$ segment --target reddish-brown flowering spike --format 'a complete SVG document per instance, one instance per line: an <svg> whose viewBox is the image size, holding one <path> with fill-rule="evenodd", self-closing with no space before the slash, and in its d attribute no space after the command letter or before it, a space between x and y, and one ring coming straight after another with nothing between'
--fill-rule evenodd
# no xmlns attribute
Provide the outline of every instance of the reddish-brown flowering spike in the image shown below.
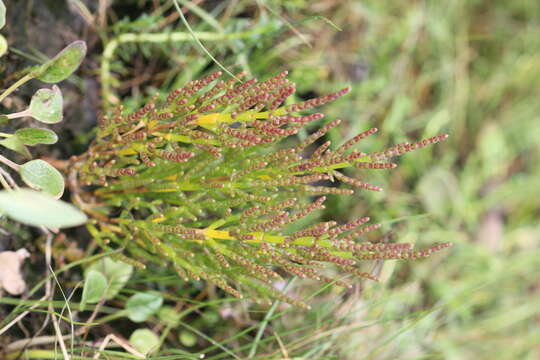
<svg viewBox="0 0 540 360"><path fill-rule="evenodd" d="M199 113L204 113L209 112L215 109L216 107L217 106L213 104L209 104L205 106L201 106L199 109Z"/></svg>
<svg viewBox="0 0 540 360"><path fill-rule="evenodd" d="M226 134L233 137L240 139L245 140L248 142L256 144L257 143L259 143L263 140L259 137L251 134L245 131L234 129L226 125L222 125L221 130Z"/></svg>
<svg viewBox="0 0 540 360"><path fill-rule="evenodd" d="M142 130L142 131L135 132L123 135L121 137L119 142L124 143L132 142L145 139L147 134L146 131Z"/></svg>
<svg viewBox="0 0 540 360"><path fill-rule="evenodd" d="M252 127L253 125L253 130L263 135L270 136L275 138L276 136L283 137L293 135L297 133L299 129L292 128L286 129L272 126L266 121L262 121L256 120L251 123Z"/></svg>
<svg viewBox="0 0 540 360"><path fill-rule="evenodd" d="M331 129L335 127L341 123L341 120L335 120L327 124L317 131L309 136L296 147L299 149L303 149L314 142L318 139L323 136Z"/></svg>
<svg viewBox="0 0 540 360"><path fill-rule="evenodd" d="M356 264L355 260L342 257L331 253L327 250L320 246L314 245L307 248L303 250L310 254L312 259L321 261L330 262L340 266L351 266Z"/></svg>
<svg viewBox="0 0 540 360"><path fill-rule="evenodd" d="M344 232L349 231L369 221L371 219L368 217L364 217L352 221L348 223L344 224L332 229L328 232L328 236L332 237L333 236L340 234Z"/></svg>
<svg viewBox="0 0 540 360"><path fill-rule="evenodd" d="M324 104L334 100L344 95L350 91L350 87L348 87L331 94L326 95L316 98L308 100L298 104L289 105L284 108L288 112L294 112L306 110L315 107L320 106Z"/></svg>
<svg viewBox="0 0 540 360"><path fill-rule="evenodd" d="M424 258L429 256L435 252L436 252L449 247L453 245L453 243L449 242L445 243L443 243L424 250L416 251L403 252L399 253L399 259L415 259Z"/></svg>
<svg viewBox="0 0 540 360"><path fill-rule="evenodd" d="M248 218L254 216L259 217L270 214L282 209L292 207L296 203L297 199L295 198L290 198L274 205L269 205L261 207L259 206L255 206L248 209L241 213L241 218Z"/></svg>
<svg viewBox="0 0 540 360"><path fill-rule="evenodd" d="M241 84L237 85L238 86L231 87L221 96L213 100L212 100L210 104L219 105L231 104L235 103L234 99L235 99L241 94L256 83L258 81L255 79L250 79Z"/></svg>
<svg viewBox="0 0 540 360"><path fill-rule="evenodd" d="M176 162L185 162L195 155L193 152L174 153L162 150L157 150L157 155L161 158L165 160Z"/></svg>
<svg viewBox="0 0 540 360"><path fill-rule="evenodd" d="M168 105L173 103L173 101L179 97L182 93L182 89L175 89L169 93L167 97L166 102Z"/></svg>
<svg viewBox="0 0 540 360"><path fill-rule="evenodd" d="M263 276L269 278L274 278L278 279L281 278L277 273L272 270L265 267L243 257L236 254L230 254L230 258L235 262L242 265L249 271Z"/></svg>
<svg viewBox="0 0 540 360"><path fill-rule="evenodd" d="M367 156L367 154L361 152L353 151L352 150L351 154L341 157L334 157L332 161L327 163L331 164L335 164L343 162L351 162L357 159Z"/></svg>
<svg viewBox="0 0 540 360"><path fill-rule="evenodd" d="M268 106L269 111L275 110L289 97L293 94L294 94L296 90L295 86L292 84L289 86L283 87L271 100L271 101Z"/></svg>
<svg viewBox="0 0 540 360"><path fill-rule="evenodd" d="M303 116L297 116L287 115L279 118L284 119L279 121L287 121L287 123L293 123L302 126L310 122L316 121L322 119L324 116L324 114L318 113L314 113L314 114Z"/></svg>
<svg viewBox="0 0 540 360"><path fill-rule="evenodd" d="M209 153L215 158L220 158L222 155L220 149L214 146L206 144L195 144L195 147L199 148Z"/></svg>
<svg viewBox="0 0 540 360"><path fill-rule="evenodd" d="M359 277L366 278L375 281L379 281L378 277L370 273L364 272L352 266L340 266L342 269Z"/></svg>
<svg viewBox="0 0 540 360"><path fill-rule="evenodd" d="M242 298L242 296L239 291L233 288L224 281L220 279L216 278L209 279L209 281L210 281L223 290L233 296L237 298Z"/></svg>
<svg viewBox="0 0 540 360"><path fill-rule="evenodd" d="M336 222L332 221L324 222L316 224L306 229L297 231L289 236L290 240L299 239L297 238L308 236L316 237L317 238L327 233L331 227L336 225Z"/></svg>
<svg viewBox="0 0 540 360"><path fill-rule="evenodd" d="M136 173L134 169L128 168L123 168L119 169L112 169L108 174L108 176L114 177L123 176L132 176Z"/></svg>
<svg viewBox="0 0 540 360"><path fill-rule="evenodd" d="M325 174L316 174L314 175L298 176L282 177L284 178L268 181L255 182L250 185L257 187L261 187L282 186L288 186L311 183L324 180L328 180L331 178Z"/></svg>
<svg viewBox="0 0 540 360"><path fill-rule="evenodd" d="M343 182L352 186L369 190L378 191L382 191L383 189L377 186L361 182L355 179L353 179L337 171L332 172L332 174L338 179Z"/></svg>
<svg viewBox="0 0 540 360"><path fill-rule="evenodd" d="M306 185L299 187L299 191L307 194L314 195L329 194L346 195L350 195L354 194L354 191L350 189L332 188L334 187L317 186Z"/></svg>
<svg viewBox="0 0 540 360"><path fill-rule="evenodd" d="M302 164L291 167L289 170L290 173L301 173L314 168L323 166L325 164L325 160L321 159L317 159L313 160L309 160Z"/></svg>
<svg viewBox="0 0 540 360"><path fill-rule="evenodd" d="M362 162L357 162L353 164L356 168L365 169L391 169L397 167L397 164L393 163L382 163Z"/></svg>
<svg viewBox="0 0 540 360"><path fill-rule="evenodd" d="M340 241L351 241L355 240L360 236L364 234L375 230L380 228L383 225L379 224L373 224L364 227L340 239Z"/></svg>
<svg viewBox="0 0 540 360"><path fill-rule="evenodd" d="M436 136L413 143L404 143L398 144L383 151L374 153L371 154L371 158L375 160L382 160L391 157L401 155L419 148L421 148L447 139L449 135L446 134L442 135Z"/></svg>
<svg viewBox="0 0 540 360"><path fill-rule="evenodd" d="M186 129L184 131L186 134L194 139L203 139L210 140L215 138L214 136L210 134L203 131Z"/></svg>
<svg viewBox="0 0 540 360"><path fill-rule="evenodd" d="M354 137L346 142L336 150L336 154L343 153L355 144L368 136L373 134L379 130L376 128L372 128L359 134Z"/></svg>
<svg viewBox="0 0 540 360"><path fill-rule="evenodd" d="M286 219L289 215L289 213L282 211L276 216L270 220L266 222L253 225L248 227L248 231L250 232L254 232L259 231L266 232L280 228L285 224L286 220Z"/></svg>
<svg viewBox="0 0 540 360"><path fill-rule="evenodd" d="M128 115L126 119L128 123L133 123L138 121L144 117L147 114L151 112L155 109L155 104L153 103L149 103L137 111L129 115ZM155 98L152 100L155 101Z"/></svg>
<svg viewBox="0 0 540 360"><path fill-rule="evenodd" d="M151 167L151 168L156 166L156 164L152 161L150 159L147 153L142 152L138 154L141 160L146 166Z"/></svg>
<svg viewBox="0 0 540 360"><path fill-rule="evenodd" d="M197 99L197 103L201 103L200 104L204 103L204 102L212 99L217 95L223 90L226 88L226 84L224 81L220 80L208 91L202 95ZM213 105L217 106L217 103Z"/></svg>
<svg viewBox="0 0 540 360"><path fill-rule="evenodd" d="M110 121L108 117L107 116L103 116L98 119L98 125L101 130L104 130L110 123Z"/></svg>
<svg viewBox="0 0 540 360"><path fill-rule="evenodd" d="M323 156L324 152L328 149L331 144L331 142L330 141L326 141L326 142L319 146L313 153L311 157L313 158L317 158Z"/></svg>

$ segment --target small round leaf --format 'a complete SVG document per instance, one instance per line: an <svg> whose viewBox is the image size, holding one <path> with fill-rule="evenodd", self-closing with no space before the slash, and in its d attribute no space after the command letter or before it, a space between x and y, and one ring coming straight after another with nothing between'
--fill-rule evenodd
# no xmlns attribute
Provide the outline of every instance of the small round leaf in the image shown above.
<svg viewBox="0 0 540 360"><path fill-rule="evenodd" d="M26 158L31 158L31 154L27 148L20 140L17 136L11 136L0 141L0 145L1 145L24 156Z"/></svg>
<svg viewBox="0 0 540 360"><path fill-rule="evenodd" d="M197 336L192 332L187 330L183 330L179 333L178 338L179 340L182 344L183 345L187 347L192 347L197 344Z"/></svg>
<svg viewBox="0 0 540 360"><path fill-rule="evenodd" d="M151 315L156 314L159 310L163 302L162 296L158 293L154 292L144 292L142 293L138 293L129 298L126 304L126 308L128 313L128 318L135 322L142 322L147 320Z"/></svg>
<svg viewBox="0 0 540 360"><path fill-rule="evenodd" d="M160 342L159 338L155 333L148 329L136 329L131 335L129 341L133 346L136 349L143 354L146 355L157 350L158 350Z"/></svg>
<svg viewBox="0 0 540 360"><path fill-rule="evenodd" d="M36 159L38 160L32 160L20 166L20 174L23 181L29 186L37 190L41 190L56 198L60 198L64 191L64 180L60 172L48 163L42 160Z"/></svg>
<svg viewBox="0 0 540 360"><path fill-rule="evenodd" d="M48 123L57 123L62 121L63 115L62 116L63 100L62 95L60 90L55 84L52 89L40 89L32 97L28 111L30 116L41 122Z"/></svg>
<svg viewBox="0 0 540 360"><path fill-rule="evenodd" d="M59 53L55 57L44 64L37 70L38 74L36 77L40 80L47 83L56 83L65 79L73 73L80 65L86 54L87 47L84 41L79 40L70 44Z"/></svg>
<svg viewBox="0 0 540 360"><path fill-rule="evenodd" d="M105 293L107 286L107 279L101 272L93 270L89 270L85 275L85 279L82 296L81 302L81 306L80 310L83 311L86 304L89 303L91 304L99 302L103 297Z"/></svg>
<svg viewBox="0 0 540 360"><path fill-rule="evenodd" d="M7 41L4 36L0 35L0 57L1 57L6 53L8 49L8 45Z"/></svg>
<svg viewBox="0 0 540 360"><path fill-rule="evenodd" d="M52 131L47 129L27 128L16 130L15 134L23 144L31 146L39 144L53 144L57 142L58 138L56 134Z"/></svg>
<svg viewBox="0 0 540 360"><path fill-rule="evenodd" d="M28 189L19 189L12 191L0 191L0 211L14 220L33 226L45 226L51 228L61 228L77 226L84 224L87 219L86 215L72 205L62 201L55 199L49 195Z"/></svg>
<svg viewBox="0 0 540 360"><path fill-rule="evenodd" d="M158 318L165 324L173 328L178 326L180 318L180 316L178 312L174 307L170 306L162 306L158 313Z"/></svg>
<svg viewBox="0 0 540 360"><path fill-rule="evenodd" d="M86 273L93 270L100 272L104 275L107 280L107 289L103 297L107 300L114 298L130 278L133 271L133 267L125 262L112 260L108 256L95 262L87 268Z"/></svg>

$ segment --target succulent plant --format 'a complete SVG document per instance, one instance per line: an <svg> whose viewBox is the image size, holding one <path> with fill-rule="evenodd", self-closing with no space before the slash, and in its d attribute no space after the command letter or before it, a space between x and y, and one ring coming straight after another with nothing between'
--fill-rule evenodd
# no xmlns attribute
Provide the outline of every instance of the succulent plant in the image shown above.
<svg viewBox="0 0 540 360"><path fill-rule="evenodd" d="M327 194L351 195L357 189L380 191L379 187L352 178L339 171L348 167L362 170L395 168L390 158L446 139L447 135L437 136L417 142L399 144L385 150L367 154L353 149L359 141L376 132L376 128L369 129L332 150L328 141L313 149L317 140L339 124L339 119L329 122L294 146L284 148L282 140L295 134L307 124L324 118L322 113L304 113L348 93L348 88L320 97L295 104L284 104L295 91L295 85L288 80L286 71L261 82L251 78L239 84L236 80L220 81L218 72L173 91L160 103L157 95L138 111L126 115L120 106L112 115L101 117L96 138L84 154L72 158L69 182L77 204L92 217L87 229L104 250L123 249L115 257L142 269L149 263L174 267L181 278L209 281L235 297L248 296L257 299L278 299L306 308L302 301L291 298L274 287L273 282L287 273L349 287L349 283L325 276L320 269L332 263L345 273L376 280L375 276L362 270L359 265L362 260L387 259L418 259L450 245L446 242L417 252L410 243L373 243L362 239L365 234L378 228L378 224L368 224L369 218L363 217L341 225L333 221L320 222L296 231L289 231L289 225L324 207ZM347 186L337 188L338 182Z"/></svg>

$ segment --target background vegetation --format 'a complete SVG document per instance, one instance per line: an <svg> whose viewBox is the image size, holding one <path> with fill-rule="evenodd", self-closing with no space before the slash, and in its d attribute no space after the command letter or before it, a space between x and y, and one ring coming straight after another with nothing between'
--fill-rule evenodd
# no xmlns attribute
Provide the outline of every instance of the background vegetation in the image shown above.
<svg viewBox="0 0 540 360"><path fill-rule="evenodd" d="M297 296L311 297L312 310L304 311L277 304L270 309L250 306L246 301L227 301L204 284L181 282L169 269L135 272L115 301L97 309L98 326L73 325L61 320L62 332L78 341L71 350L73 357L92 358L93 352L81 344L98 341L111 332L127 339L136 328L152 329L162 340L153 358L197 358L204 353L207 359L253 358L264 359L302 358L311 359L535 359L540 357L540 282L535 274L540 267L540 185L540 99L540 3L536 1L419 1L401 2L320 0L316 1L180 1L193 31L213 34L201 39L208 51L230 71L244 70L262 79L288 69L302 99L352 85L353 93L323 108L327 119L343 118L345 124L328 136L335 145L372 126L380 128L379 135L364 141L365 149L374 150L398 142L449 133L448 142L401 157L397 170L374 174L366 181L385 187L383 194L362 192L356 197L333 197L322 218L350 219L369 214L376 222L387 222L383 230L397 239L425 245L453 240L455 247L423 262L405 264L394 261L374 265L385 281L359 284L350 292L297 280L288 285ZM194 43L170 1L77 1L8 1L8 24L3 32L10 44L9 63L2 59L2 71L11 75L10 65L36 64L77 38L88 42L88 55L76 77L63 85L66 120L55 129L61 139L56 146L38 149L38 154L62 159L82 152L92 135L98 112L122 101L128 109L138 106L159 89L164 92L217 69L216 64ZM31 288L47 274L40 251L44 242L29 230L4 221L0 250L26 247L33 255L23 270ZM164 296L168 309L140 324L114 314L131 294L158 289ZM54 240L56 271L77 258L85 264L95 250L86 231L77 228ZM69 305L72 311L78 311L82 273L79 266L56 274L65 294L76 294L67 303L57 288L57 312ZM42 307L38 307L0 338L0 347L31 336L45 322ZM4 322L37 302L1 297L0 318ZM162 34L163 40L122 43L126 33ZM186 41L168 42L164 33L187 32ZM101 356L133 356L119 348ZM76 317L86 323L94 306ZM54 341L38 348L54 353ZM49 324L39 336L55 334ZM26 100L35 89L17 95ZM110 91L99 92L102 83L110 86ZM108 56L107 51L117 41L119 46ZM388 219L405 218L389 225ZM14 79L3 78L2 87Z"/></svg>

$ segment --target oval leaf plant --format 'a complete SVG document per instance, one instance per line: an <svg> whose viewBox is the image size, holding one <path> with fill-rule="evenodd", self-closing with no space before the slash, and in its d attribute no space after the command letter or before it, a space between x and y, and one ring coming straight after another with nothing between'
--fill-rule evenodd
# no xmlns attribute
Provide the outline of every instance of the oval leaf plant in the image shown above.
<svg viewBox="0 0 540 360"><path fill-rule="evenodd" d="M94 262L87 268L86 273L87 273L93 270L100 272L104 275L107 280L107 287L106 291L102 296L107 300L114 298L130 278L133 271L133 267L125 262L112 260L111 258L107 257Z"/></svg>
<svg viewBox="0 0 540 360"><path fill-rule="evenodd" d="M107 279L101 272L93 270L89 270L85 275L85 279L81 301L81 305L80 310L84 312L85 305L88 303L93 304L99 302L104 296L107 286Z"/></svg>
<svg viewBox="0 0 540 360"><path fill-rule="evenodd" d="M0 35L0 57L1 57L6 53L8 49L8 45L7 41L4 36Z"/></svg>
<svg viewBox="0 0 540 360"><path fill-rule="evenodd" d="M65 79L73 73L80 65L86 54L87 47L84 41L79 40L70 44L59 53L55 57L39 67L37 71L38 75L36 77L40 80L47 83L56 83Z"/></svg>
<svg viewBox="0 0 540 360"><path fill-rule="evenodd" d="M58 138L56 134L52 131L47 129L27 128L16 130L15 134L22 144L31 146L39 144L53 144L57 142Z"/></svg>
<svg viewBox="0 0 540 360"><path fill-rule="evenodd" d="M77 226L84 224L87 219L86 215L72 205L62 201L55 199L49 195L28 189L20 189L12 191L0 191L0 211L12 219L28 225L37 226L44 226L52 228L63 228Z"/></svg>
<svg viewBox="0 0 540 360"><path fill-rule="evenodd" d="M28 149L21 141L17 136L11 136L1 140L0 141L0 145L1 145L7 148L20 154L26 158L28 159L32 157Z"/></svg>
<svg viewBox="0 0 540 360"><path fill-rule="evenodd" d="M142 322L147 320L151 315L156 314L159 310L163 302L163 297L159 293L151 292L141 292L143 293L138 293L129 298L126 304L126 309L128 314L128 318L134 322Z"/></svg>
<svg viewBox="0 0 540 360"><path fill-rule="evenodd" d="M64 180L59 171L45 161L37 159L38 160L32 160L20 166L20 176L25 183L32 188L37 190L41 190L50 195L56 198L60 198L64 191Z"/></svg>
<svg viewBox="0 0 540 360"><path fill-rule="evenodd" d="M129 341L133 346L136 349L143 354L146 355L155 351L159 348L160 341L159 338L155 333L148 329L137 329L130 335Z"/></svg>
<svg viewBox="0 0 540 360"><path fill-rule="evenodd" d="M2 0L0 0L0 29L4 27L5 23L6 15L6 8Z"/></svg>
<svg viewBox="0 0 540 360"><path fill-rule="evenodd" d="M40 89L32 97L28 111L28 115L41 122L52 124L62 121L63 98L60 89L55 85L50 89Z"/></svg>

